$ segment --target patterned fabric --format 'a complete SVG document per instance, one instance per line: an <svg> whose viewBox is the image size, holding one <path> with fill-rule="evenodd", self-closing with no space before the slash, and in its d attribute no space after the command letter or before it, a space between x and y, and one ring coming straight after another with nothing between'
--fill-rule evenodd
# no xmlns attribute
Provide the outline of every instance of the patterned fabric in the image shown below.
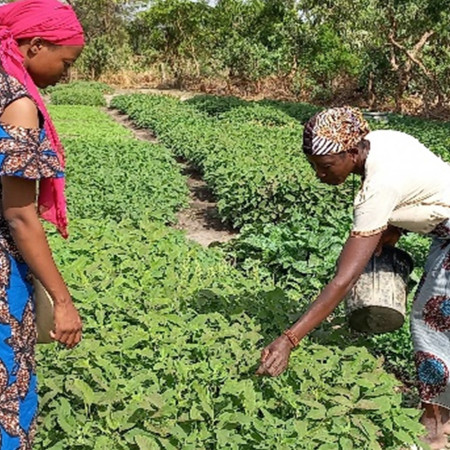
<svg viewBox="0 0 450 450"><path fill-rule="evenodd" d="M0 121L0 176L14 176L38 180L48 178L60 178L64 177L64 172L57 154L52 148L44 128L38 129L33 129L11 126ZM0 72L0 115L4 110L13 101L28 95L24 87L22 87L18 81L3 72Z"/></svg>
<svg viewBox="0 0 450 450"><path fill-rule="evenodd" d="M34 101L38 109L44 118L43 126L53 149L58 155L61 165L64 166L65 159L64 150L45 104L32 76L25 67L24 56L19 48L18 42L22 39L39 37L55 45L78 46L84 46L83 30L72 7L64 4L57 0L21 0L0 6L0 64L4 72L18 80L22 85L26 86L28 94ZM38 203L38 212L41 218L55 225L60 233L64 238L68 238L68 224L65 194L65 177L48 177L40 180Z"/></svg>
<svg viewBox="0 0 450 450"><path fill-rule="evenodd" d="M11 236L8 225L4 218L0 214L0 450L31 450L34 437L38 404L35 355L36 334L34 304L32 295L33 291L28 267L22 258ZM14 176L37 180L48 177L60 177L64 176L58 157L51 147L43 129L27 129L11 126L0 122L0 176ZM0 72L0 114L12 101L28 95L24 88L13 78Z"/></svg>
<svg viewBox="0 0 450 450"><path fill-rule="evenodd" d="M51 148L44 130L22 128L0 123L0 175L14 176L37 180L44 178L64 177L64 173L56 153Z"/></svg>
<svg viewBox="0 0 450 450"><path fill-rule="evenodd" d="M433 239L423 276L418 288L411 315L411 329L414 345L419 391L422 401L443 406L450 409L450 382L449 378L450 358L450 255L450 219L441 224L430 233Z"/></svg>
<svg viewBox="0 0 450 450"><path fill-rule="evenodd" d="M306 124L304 134L304 152L309 155L320 156L340 153L348 151L356 146L370 131L367 121L363 117L362 113L357 108L347 107L332 108L321 112L317 114Z"/></svg>

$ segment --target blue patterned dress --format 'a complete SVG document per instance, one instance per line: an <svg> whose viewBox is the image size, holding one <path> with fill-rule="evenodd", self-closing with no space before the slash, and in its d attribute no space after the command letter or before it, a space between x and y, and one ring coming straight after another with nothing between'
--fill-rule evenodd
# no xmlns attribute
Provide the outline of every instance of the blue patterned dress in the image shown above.
<svg viewBox="0 0 450 450"><path fill-rule="evenodd" d="M19 253L10 233L8 225L2 216L0 207L0 450L31 449L35 430L38 401L37 396L35 355L36 333L33 297L33 291L28 267ZM0 176L12 176L35 180L43 178L60 177L64 175L56 154L52 149L43 129L27 129L8 125L0 122ZM29 96L25 88L15 79L0 71L0 116L10 103L20 98Z"/></svg>

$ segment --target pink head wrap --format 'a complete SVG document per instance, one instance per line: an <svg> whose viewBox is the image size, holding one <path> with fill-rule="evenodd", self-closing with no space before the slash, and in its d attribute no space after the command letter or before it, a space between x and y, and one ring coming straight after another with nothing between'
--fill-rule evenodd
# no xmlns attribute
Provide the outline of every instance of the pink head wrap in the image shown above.
<svg viewBox="0 0 450 450"><path fill-rule="evenodd" d="M21 0L0 7L0 63L4 71L18 80L27 90L37 105L45 120L45 131L64 168L65 162L64 150L44 103L36 86L24 66L24 59L17 42L20 39L39 37L55 45L74 46L83 46L85 42L82 28L72 8L56 0ZM65 178L49 178L40 180L39 197L38 201L39 213L42 218L54 224L63 237L68 237L67 226L68 224L64 191L65 183Z"/></svg>

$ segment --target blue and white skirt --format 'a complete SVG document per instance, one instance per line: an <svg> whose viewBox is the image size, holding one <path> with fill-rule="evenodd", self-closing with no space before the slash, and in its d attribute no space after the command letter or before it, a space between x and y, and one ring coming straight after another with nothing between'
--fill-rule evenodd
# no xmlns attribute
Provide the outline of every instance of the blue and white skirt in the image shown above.
<svg viewBox="0 0 450 450"><path fill-rule="evenodd" d="M436 404L450 409L450 219L434 229L429 235L433 237L423 276L417 290L411 314L411 331L413 339L420 397L423 402Z"/></svg>

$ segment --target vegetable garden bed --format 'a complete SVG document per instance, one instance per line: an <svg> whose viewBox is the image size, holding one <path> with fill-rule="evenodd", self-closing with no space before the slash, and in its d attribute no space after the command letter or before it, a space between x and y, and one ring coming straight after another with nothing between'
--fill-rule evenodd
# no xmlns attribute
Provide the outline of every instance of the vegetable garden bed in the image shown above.
<svg viewBox="0 0 450 450"><path fill-rule="evenodd" d="M204 249L187 241L182 233L172 230L165 225L187 198L184 183L168 150L164 146L144 145L130 138L127 131L108 121L99 110L73 107L53 107L52 111L61 134L71 133L65 140L69 161L68 179L72 236L67 243L52 234L51 241L55 256L84 319L84 341L70 353L53 346L40 347L38 366L40 380L41 412L37 447L49 449L290 449L396 449L415 440L422 430L417 423L418 410L403 408L399 382L382 368L382 360L374 358L364 347L322 346L308 338L293 355L290 367L279 379L262 379L254 376L260 349L292 320L288 312L298 309L298 303L257 268L244 273L228 265L221 249ZM220 161L239 159L250 169L237 144L231 154L219 156ZM285 138L298 131L296 125L289 125L277 136ZM249 217L261 217L255 205L247 209ZM182 130L190 116L176 116ZM66 119L76 118L74 127L66 128ZM290 168L287 161L279 166L280 173ZM221 172L210 158L215 175ZM282 178L293 186L296 179ZM201 153L190 136L192 148ZM265 157L261 151L252 161ZM188 147L178 134L179 144ZM174 127L167 122L165 131ZM254 133L255 144L260 133Z"/></svg>

